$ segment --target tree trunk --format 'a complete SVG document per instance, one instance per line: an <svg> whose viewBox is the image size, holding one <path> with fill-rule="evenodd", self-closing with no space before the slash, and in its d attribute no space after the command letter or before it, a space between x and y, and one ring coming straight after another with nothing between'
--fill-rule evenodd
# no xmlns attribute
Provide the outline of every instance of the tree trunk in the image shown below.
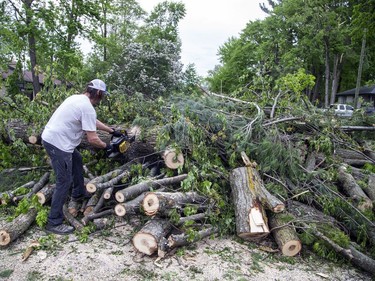
<svg viewBox="0 0 375 281"><path fill-rule="evenodd" d="M198 206L207 205L210 200L206 197L202 196L195 192L188 192L184 193L180 192L150 192L146 194L144 199L142 203L143 209L146 215L149 216L159 215L168 216L169 212L177 209L181 211L187 205Z"/></svg>
<svg viewBox="0 0 375 281"><path fill-rule="evenodd" d="M158 180L151 180L143 182L140 183L132 186L130 186L124 189L117 191L115 195L116 200L121 203L131 199L139 195L144 192L149 191L153 189L157 189L161 187L175 184L179 183L184 180L187 176L187 174L183 174L173 177L160 179Z"/></svg>
<svg viewBox="0 0 375 281"><path fill-rule="evenodd" d="M40 92L41 88L39 79L39 75L36 74L37 62L36 41L34 33L34 29L29 29L27 36L28 36L29 52L29 56L30 60L32 77L33 91L33 99L35 98L36 94ZM32 19L33 11L31 7L32 4L34 0L24 0L22 1L25 5L26 9L26 25L28 26L32 26Z"/></svg>
<svg viewBox="0 0 375 281"><path fill-rule="evenodd" d="M135 248L140 252L149 255L151 255L157 251L159 243L162 238L167 236L170 231L172 227L169 221L165 220L156 219L152 219L145 224L139 232L134 235L132 242Z"/></svg>
<svg viewBox="0 0 375 281"><path fill-rule="evenodd" d="M1 227L0 232L0 246L6 246L12 242L25 232L35 220L37 215L37 210L34 208L30 208L26 214L21 214L17 217L11 222Z"/></svg>
<svg viewBox="0 0 375 281"><path fill-rule="evenodd" d="M354 106L356 109L360 108L359 99L359 90L361 83L361 78L362 74L363 64L365 53L366 40L367 28L365 28L364 31L363 35L361 51L359 63L358 67L358 71L357 78L355 94L354 101Z"/></svg>
<svg viewBox="0 0 375 281"><path fill-rule="evenodd" d="M269 231L267 220L264 209L260 202L260 200L255 196L254 185L251 175L248 175L247 168L242 168L233 169L230 175L230 183L232 192L236 221L236 231L238 236L246 240L258 240L268 235Z"/></svg>
<svg viewBox="0 0 375 281"><path fill-rule="evenodd" d="M294 256L298 254L301 250L302 246L301 242L293 226L287 224L282 220L283 214L271 214L269 217L269 224L271 228L271 232L281 251L283 255L288 256Z"/></svg>
<svg viewBox="0 0 375 281"><path fill-rule="evenodd" d="M344 166L340 166L338 170L338 180L343 189L347 195L357 202L358 208L363 211L368 210L372 210L373 206L372 202L365 193L356 182L353 176L347 172L347 168Z"/></svg>

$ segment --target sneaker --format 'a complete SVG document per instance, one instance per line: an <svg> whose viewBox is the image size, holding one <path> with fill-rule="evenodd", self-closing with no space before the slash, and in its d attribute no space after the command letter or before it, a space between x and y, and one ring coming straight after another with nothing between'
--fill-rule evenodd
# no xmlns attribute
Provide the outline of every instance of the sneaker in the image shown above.
<svg viewBox="0 0 375 281"><path fill-rule="evenodd" d="M61 225L53 226L47 225L46 227L46 231L48 232L57 234L62 235L66 235L74 232L74 227L64 224L59 224Z"/></svg>

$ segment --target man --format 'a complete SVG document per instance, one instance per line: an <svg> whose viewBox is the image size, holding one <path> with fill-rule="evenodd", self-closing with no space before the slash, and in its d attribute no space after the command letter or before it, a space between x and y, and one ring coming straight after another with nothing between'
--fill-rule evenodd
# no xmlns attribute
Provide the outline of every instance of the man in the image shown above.
<svg viewBox="0 0 375 281"><path fill-rule="evenodd" d="M51 207L47 222L46 231L62 235L72 233L74 228L63 223L63 206L68 196L71 185L73 185L71 196L73 200L78 200L89 197L84 185L82 156L76 148L80 143L83 135L85 132L89 143L96 147L106 149L110 152L112 147L101 140L97 134L96 129L102 130L115 135L121 134L98 120L94 106L99 104L104 97L108 95L105 83L99 79L93 79L87 86L83 94L78 94L68 97L56 110L48 122L42 134L42 141L47 153L50 157L52 166L56 176L56 187L52 198Z"/></svg>

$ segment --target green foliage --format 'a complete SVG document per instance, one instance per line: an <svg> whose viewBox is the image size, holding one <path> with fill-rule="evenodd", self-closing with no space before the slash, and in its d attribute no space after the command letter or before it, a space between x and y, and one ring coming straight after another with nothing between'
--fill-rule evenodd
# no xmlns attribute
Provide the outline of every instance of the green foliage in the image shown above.
<svg viewBox="0 0 375 281"><path fill-rule="evenodd" d="M81 243L83 243L88 242L89 236L92 233L96 230L96 225L90 222L87 226L83 227L81 231L78 232L78 238Z"/></svg>
<svg viewBox="0 0 375 281"><path fill-rule="evenodd" d="M370 163L365 163L363 167L363 169L369 172L374 173L375 173L375 165Z"/></svg>
<svg viewBox="0 0 375 281"><path fill-rule="evenodd" d="M37 225L41 228L44 228L46 226L48 218L49 210L49 208L48 207L44 207L39 210L37 215L36 220Z"/></svg>
<svg viewBox="0 0 375 281"><path fill-rule="evenodd" d="M15 270L9 269L2 269L2 271L0 273L0 278L7 278L11 276L14 271Z"/></svg>

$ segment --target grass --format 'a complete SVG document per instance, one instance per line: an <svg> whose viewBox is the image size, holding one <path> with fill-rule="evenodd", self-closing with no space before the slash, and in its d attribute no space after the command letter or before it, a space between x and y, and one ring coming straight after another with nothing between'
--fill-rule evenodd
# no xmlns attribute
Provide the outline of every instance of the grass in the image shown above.
<svg viewBox="0 0 375 281"><path fill-rule="evenodd" d="M14 270L8 269L4 269L6 270L0 271L0 278L6 278L10 277Z"/></svg>

